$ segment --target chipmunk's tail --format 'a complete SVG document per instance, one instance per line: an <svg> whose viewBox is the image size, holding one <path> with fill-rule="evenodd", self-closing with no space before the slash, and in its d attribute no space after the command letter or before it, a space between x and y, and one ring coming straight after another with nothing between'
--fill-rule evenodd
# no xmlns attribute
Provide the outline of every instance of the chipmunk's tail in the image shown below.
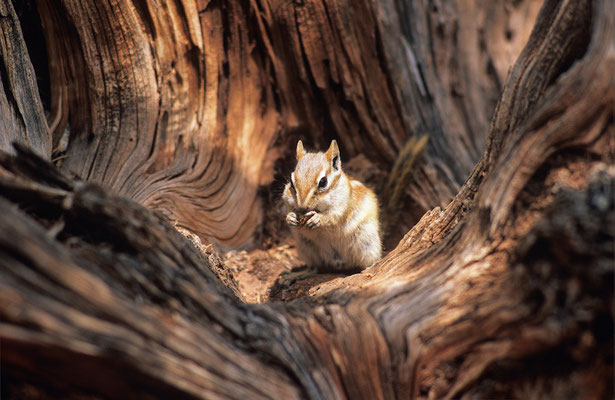
<svg viewBox="0 0 615 400"><path fill-rule="evenodd" d="M428 135L412 136L406 143L400 152L396 159L383 192L382 199L382 221L384 227L388 226L389 219L400 206L401 200L405 191L414 168L414 164L419 157L428 141Z"/></svg>

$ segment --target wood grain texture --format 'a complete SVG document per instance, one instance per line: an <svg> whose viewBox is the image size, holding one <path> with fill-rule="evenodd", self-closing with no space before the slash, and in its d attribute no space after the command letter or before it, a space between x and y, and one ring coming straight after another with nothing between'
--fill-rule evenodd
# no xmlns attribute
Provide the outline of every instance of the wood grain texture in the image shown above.
<svg viewBox="0 0 615 400"><path fill-rule="evenodd" d="M49 158L51 154L51 144L42 104L39 95L38 86L31 61L24 41L20 25L11 1L0 3L0 151L13 151L12 142L25 143L43 157Z"/></svg>
<svg viewBox="0 0 615 400"><path fill-rule="evenodd" d="M276 393L285 398L297 398L297 392L286 375L253 357L253 352L235 340L246 335L246 313L238 300L211 271L217 257L203 258L162 216L154 214L126 199L111 197L98 186L71 180L27 153L21 152L19 166L5 157L1 163L15 175L8 178L4 172L0 206L5 216L0 234L3 251L1 259L1 316L2 364L17 372L35 369L43 376L65 380L67 386L114 398L123 397L128 393L135 397L228 398L239 394L252 398L265 398L268 393ZM7 202L7 198L27 209L34 210L37 222ZM251 382L268 380L271 387L257 387ZM226 383L216 381L224 375ZM98 368L101 360L108 365ZM139 366L130 361L140 359ZM255 326L265 322L250 322Z"/></svg>
<svg viewBox="0 0 615 400"><path fill-rule="evenodd" d="M541 1L533 0L511 2L419 1L410 3L393 0L380 2L335 0L277 1L184 1L155 3L126 0L112 1L56 2L37 1L46 40L51 82L50 117L55 155L62 169L156 210L220 248L250 246L264 214L258 188L272 184L275 163L293 141L301 137L313 148L323 147L332 137L339 140L345 159L362 153L384 168L392 163L409 140L428 134L429 142L410 178L405 203L416 220L431 207L447 205L479 158L491 116L507 73L526 40Z"/></svg>
<svg viewBox="0 0 615 400"><path fill-rule="evenodd" d="M542 1L499 2L479 1L391 1L379 2L378 18L381 22L383 38L395 37L399 40L382 40L390 77L396 91L406 134L429 135L428 145L407 190L410 197L408 203L417 209L418 217L435 206L444 207L454 197L480 157L487 135L489 124L509 70L520 53L528 38Z"/></svg>
<svg viewBox="0 0 615 400"><path fill-rule="evenodd" d="M0 328L2 372L12 382L34 384L56 393L106 397L267 398L360 399L419 398L572 398L599 399L612 397L615 252L615 202L614 47L615 7L610 0L547 1L537 18L536 27L505 85L490 126L484 153L454 199L444 208L432 208L385 259L359 274L321 284L312 295L290 303L244 304L218 279L215 255L202 255L160 215L91 183L76 180L19 146L17 156L0 155L0 236Z"/></svg>
<svg viewBox="0 0 615 400"><path fill-rule="evenodd" d="M64 2L60 7L51 2L40 0L39 8L48 43L52 86L52 112L58 122L54 132L54 143L59 143L68 126L69 142L58 154L63 169L161 212L202 237L204 241L227 246L247 244L260 217L260 204L256 194L259 185L271 179L273 173L266 166L267 152L278 129L273 96L267 84L267 76L247 44L253 40L245 26L248 9L236 3L200 5L193 1L160 3L123 1Z"/></svg>

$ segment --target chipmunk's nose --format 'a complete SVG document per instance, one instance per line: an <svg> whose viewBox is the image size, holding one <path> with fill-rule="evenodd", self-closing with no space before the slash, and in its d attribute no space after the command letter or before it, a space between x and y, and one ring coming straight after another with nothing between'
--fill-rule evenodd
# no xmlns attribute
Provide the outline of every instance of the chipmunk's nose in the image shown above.
<svg viewBox="0 0 615 400"><path fill-rule="evenodd" d="M306 208L301 207L296 209L296 213L299 215L304 215L308 212L310 211L310 210Z"/></svg>

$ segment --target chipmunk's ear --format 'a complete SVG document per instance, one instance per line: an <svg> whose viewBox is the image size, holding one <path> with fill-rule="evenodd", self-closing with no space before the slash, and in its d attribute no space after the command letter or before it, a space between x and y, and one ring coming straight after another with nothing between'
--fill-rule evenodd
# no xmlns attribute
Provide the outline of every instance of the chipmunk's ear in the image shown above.
<svg viewBox="0 0 615 400"><path fill-rule="evenodd" d="M296 152L297 152L296 156L297 160L301 159L305 154L306 153L304 149L303 144L301 140L299 140L297 144Z"/></svg>
<svg viewBox="0 0 615 400"><path fill-rule="evenodd" d="M335 170L339 170L341 166L340 155L339 149L336 140L332 140L331 144L329 148L326 153L326 155L327 159L331 161L331 164L334 169Z"/></svg>

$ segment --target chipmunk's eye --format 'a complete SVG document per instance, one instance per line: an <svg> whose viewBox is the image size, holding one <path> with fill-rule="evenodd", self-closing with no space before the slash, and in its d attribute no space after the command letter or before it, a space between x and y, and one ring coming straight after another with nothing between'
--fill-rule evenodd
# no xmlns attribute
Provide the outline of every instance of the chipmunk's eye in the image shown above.
<svg viewBox="0 0 615 400"><path fill-rule="evenodd" d="M296 192L296 190L293 182L291 178L290 183L290 187L292 192Z"/></svg>
<svg viewBox="0 0 615 400"><path fill-rule="evenodd" d="M323 188L326 187L327 183L327 179L328 178L324 177L319 181L318 188L321 189Z"/></svg>

